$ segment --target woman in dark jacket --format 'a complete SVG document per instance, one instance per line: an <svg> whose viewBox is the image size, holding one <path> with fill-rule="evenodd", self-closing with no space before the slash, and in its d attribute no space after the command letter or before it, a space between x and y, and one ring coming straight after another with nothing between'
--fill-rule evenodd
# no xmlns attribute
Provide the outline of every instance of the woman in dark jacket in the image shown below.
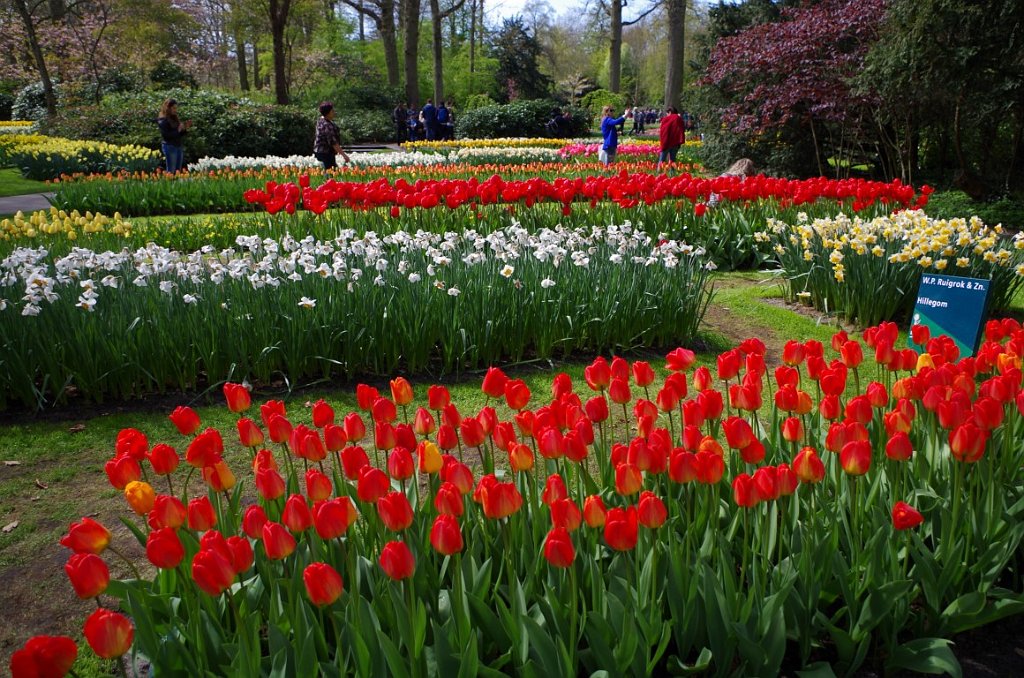
<svg viewBox="0 0 1024 678"><path fill-rule="evenodd" d="M319 107L321 116L317 122L316 127L314 146L314 155L321 163L325 170L337 167L336 156L340 154L346 162L350 162L350 158L343 150L341 146L340 130L333 120L335 110L331 102L322 102Z"/></svg>
<svg viewBox="0 0 1024 678"><path fill-rule="evenodd" d="M175 173L181 170L183 166L183 157L182 138L191 126L191 121L181 122L178 116L176 99L167 99L162 104L157 122L160 130L162 142L161 147L166 160L166 172Z"/></svg>

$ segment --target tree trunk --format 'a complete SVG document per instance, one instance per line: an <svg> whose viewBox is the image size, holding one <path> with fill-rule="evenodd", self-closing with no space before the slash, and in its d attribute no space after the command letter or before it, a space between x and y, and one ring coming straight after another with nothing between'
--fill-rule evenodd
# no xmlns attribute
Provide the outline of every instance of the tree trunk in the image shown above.
<svg viewBox="0 0 1024 678"><path fill-rule="evenodd" d="M236 52L240 89L247 92L250 88L246 55L246 45L239 32L236 30L234 38Z"/></svg>
<svg viewBox="0 0 1024 678"><path fill-rule="evenodd" d="M13 0L13 4L23 22L30 47L43 87L45 103L48 115L53 116L57 114L57 104L53 86L49 74L31 15L25 0Z"/></svg>
<svg viewBox="0 0 1024 678"><path fill-rule="evenodd" d="M394 0L380 0L380 24L378 28L384 49L384 53L387 72L388 83L390 87L397 88L400 84L400 72L395 19L395 5Z"/></svg>
<svg viewBox="0 0 1024 678"><path fill-rule="evenodd" d="M286 64L286 49L284 35L287 25L290 8L291 0L269 0L269 9L272 37L276 103L281 104L290 104Z"/></svg>
<svg viewBox="0 0 1024 678"><path fill-rule="evenodd" d="M420 104L420 96L418 78L418 50L420 21L420 12L421 0L404 0L402 4L404 31L404 66L406 82L406 97L410 105L418 109Z"/></svg>
<svg viewBox="0 0 1024 678"><path fill-rule="evenodd" d="M262 88L262 83L257 43L254 41L252 45L252 62L253 84L254 89L258 90Z"/></svg>
<svg viewBox="0 0 1024 678"><path fill-rule="evenodd" d="M469 39L470 40L469 55L470 91L475 94L473 86L473 79L472 77L475 72L475 59L476 37L476 20L477 0L471 0L470 34Z"/></svg>
<svg viewBox="0 0 1024 678"><path fill-rule="evenodd" d="M622 0L610 0L609 6L610 22L609 74L609 91L617 93L620 89L622 34L623 29L622 20Z"/></svg>
<svg viewBox="0 0 1024 678"><path fill-rule="evenodd" d="M439 104L443 101L444 94L443 71L443 47L442 24L443 16L440 11L439 0L429 0L430 5L432 29L433 75L433 94L435 102Z"/></svg>
<svg viewBox="0 0 1024 678"><path fill-rule="evenodd" d="M361 11L363 6L363 0L359 0L360 10L357 14L359 23L358 28L359 32L358 33L360 42L365 42L365 15L363 11Z"/></svg>
<svg viewBox="0 0 1024 678"><path fill-rule="evenodd" d="M681 95L684 78L684 56L686 0L667 0L666 4L668 28L667 63L664 93L664 106L672 106L681 110Z"/></svg>

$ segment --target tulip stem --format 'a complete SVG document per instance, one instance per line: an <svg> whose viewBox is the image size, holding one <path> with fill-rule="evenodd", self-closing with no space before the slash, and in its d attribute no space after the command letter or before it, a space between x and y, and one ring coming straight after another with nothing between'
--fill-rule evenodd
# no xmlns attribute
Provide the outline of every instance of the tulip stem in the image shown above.
<svg viewBox="0 0 1024 678"><path fill-rule="evenodd" d="M174 497L175 495L172 478L172 474L168 473L165 477L167 481L169 489L169 494Z"/></svg>

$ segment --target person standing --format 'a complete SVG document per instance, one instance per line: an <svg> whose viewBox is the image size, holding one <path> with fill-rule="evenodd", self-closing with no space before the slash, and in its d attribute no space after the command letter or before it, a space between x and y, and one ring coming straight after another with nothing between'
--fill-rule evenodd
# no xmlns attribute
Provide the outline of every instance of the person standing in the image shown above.
<svg viewBox="0 0 1024 678"><path fill-rule="evenodd" d="M429 142L437 139L437 110L429 97L421 111L421 118L424 125L426 138Z"/></svg>
<svg viewBox="0 0 1024 678"><path fill-rule="evenodd" d="M333 121L335 110L332 102L322 102L319 107L320 117L316 125L314 145L314 154L325 170L337 168L336 155L342 155L346 163L350 162L350 157L342 150L341 143L340 129Z"/></svg>
<svg viewBox="0 0 1024 678"><path fill-rule="evenodd" d="M404 103L399 102L393 112L393 120L396 132L396 142L400 144L408 140L408 111Z"/></svg>
<svg viewBox="0 0 1024 678"><path fill-rule="evenodd" d="M184 157L182 143L182 138L192 126L191 121L182 122L178 116L176 99L168 98L162 104L157 122L161 135L161 147L166 163L166 172L175 173L182 169Z"/></svg>
<svg viewBox="0 0 1024 678"><path fill-rule="evenodd" d="M618 128L625 123L625 116L617 118L612 117L615 109L610 105L606 105L602 110L602 118L600 126L603 139L602 149L599 153L599 160L606 166L614 163L618 142Z"/></svg>
<svg viewBox="0 0 1024 678"><path fill-rule="evenodd" d="M438 130L437 139L443 141L447 139L447 131L450 120L450 112L445 102L441 101L437 108L437 124Z"/></svg>
<svg viewBox="0 0 1024 678"><path fill-rule="evenodd" d="M660 171L663 162L675 163L679 149L685 142L685 132L682 119L675 107L670 106L666 108L667 114L662 119L659 130L660 148L660 153L657 168Z"/></svg>

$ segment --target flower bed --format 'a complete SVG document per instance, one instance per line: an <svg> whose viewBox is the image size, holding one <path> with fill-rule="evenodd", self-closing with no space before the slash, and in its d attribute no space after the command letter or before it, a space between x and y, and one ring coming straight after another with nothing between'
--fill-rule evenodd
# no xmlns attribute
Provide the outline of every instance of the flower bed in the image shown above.
<svg viewBox="0 0 1024 678"><path fill-rule="evenodd" d="M159 152L138 146L121 146L95 141L79 141L33 134L0 135L0 159L19 168L26 178L36 180L54 179L64 174L83 173L104 173L122 170L131 172L156 170L162 157Z"/></svg>
<svg viewBox="0 0 1024 678"><path fill-rule="evenodd" d="M657 155L660 150L660 144L657 140L651 141L630 140L619 144L616 150L617 156L644 156ZM568 144L561 148L558 153L562 158L582 157L596 157L602 147L602 143L585 142Z"/></svg>
<svg viewBox="0 0 1024 678"><path fill-rule="evenodd" d="M716 369L695 368L693 353L681 348L667 354L663 379L645 362L598 358L585 371L586 387L558 374L544 396L492 368L481 383L486 406L474 415L438 385L416 391L403 377L391 381L389 395L362 384L355 391L359 410L343 414L321 399L308 416L273 400L255 409L244 385L224 384L227 408L239 417L234 431L204 428L197 413L183 406L169 414L177 433L158 441L135 429L122 430L104 470L131 510L123 520L142 544L155 575L112 581L107 562L119 554L109 529L89 517L73 524L61 542L75 553L65 568L77 595L101 605L84 623L85 640L100 657L117 658L135 648L162 673L257 675L266 672L421 675L455 671L509 673L649 675L693 671L768 676L799 669L848 675L860 669L960 673L948 637L1022 611L1024 598L1003 583L1021 556L1023 394L1020 371L1024 334L1014 321L991 322L978 358L959 360L951 339L929 338L925 354L895 348L896 327L890 324L866 329L861 341L837 333L828 354L820 343L789 341L774 375L765 370L764 344L754 338L718 356ZM77 654L72 640L36 637L14 655L11 670L38 661L65 674ZM874 350L876 360L862 361L864 347ZM116 600L124 613L102 606Z"/></svg>
<svg viewBox="0 0 1024 678"><path fill-rule="evenodd" d="M768 230L757 234L757 238L770 244L787 283L790 299L804 294L818 308L842 313L852 320L867 323L908 315L913 308L921 275L929 271L991 280L990 308L997 313L1006 310L1024 281L1024 235L1006 236L1000 226L988 227L975 217L970 219L936 220L919 211L904 211L870 220L842 215L827 219L798 215L794 224L768 219Z"/></svg>
<svg viewBox="0 0 1024 678"><path fill-rule="evenodd" d="M135 250L98 251L76 248L59 257L42 248L17 248L0 262L0 346L7 367L0 376L0 400L35 406L65 397L68 385L87 399L125 398L151 391L196 388L199 373L214 382L239 374L265 383L278 373L295 383L307 378L437 369L447 372L479 368L493 362L660 343L694 336L711 295L707 267L700 251L674 241L658 241L629 225L531 232L515 225L486 235L475 232L362 234L347 231L330 240L238 236L235 248L218 251L211 247L185 254L151 244Z"/></svg>
<svg viewBox="0 0 1024 678"><path fill-rule="evenodd" d="M270 156L256 157L242 157L230 156L222 158L203 158L187 167L189 171L195 173L210 173L226 169L235 170L306 170L322 168L320 162L312 155L294 155L287 157ZM350 167L399 167L444 164L445 158L436 154L417 152L398 152L396 153L351 153L349 164L339 161L339 165Z"/></svg>

